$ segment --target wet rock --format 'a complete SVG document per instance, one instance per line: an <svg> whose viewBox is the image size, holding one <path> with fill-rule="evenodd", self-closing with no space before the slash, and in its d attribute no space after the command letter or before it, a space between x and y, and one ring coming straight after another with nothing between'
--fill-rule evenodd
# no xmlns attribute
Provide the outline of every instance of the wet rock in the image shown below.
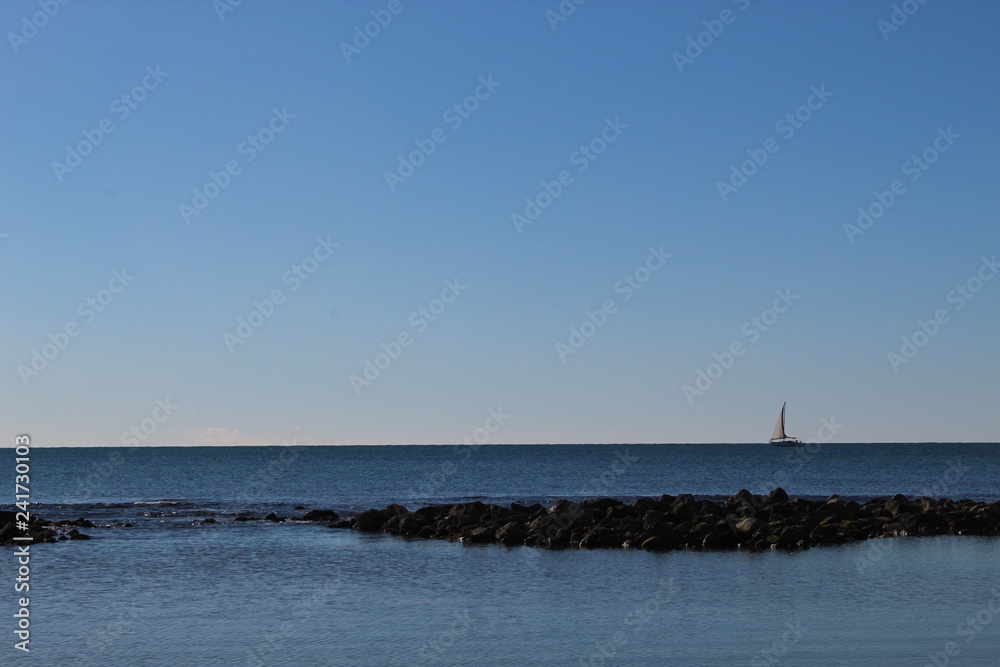
<svg viewBox="0 0 1000 667"><path fill-rule="evenodd" d="M287 518L279 516L274 513L271 513L264 517L265 520L271 522L285 522ZM332 519L338 518L334 512Z"/></svg>
<svg viewBox="0 0 1000 667"><path fill-rule="evenodd" d="M826 500L790 499L780 487L763 497L742 490L723 502L699 501L689 494L638 498L628 504L612 498L589 499L578 502L559 500L550 506L515 504L506 507L478 502L424 507L410 512L399 505L362 512L348 522L331 523L331 527L347 527L413 537L553 548L641 548L648 551L665 551L679 548L726 549L793 549L836 544L875 537L944 534L1000 535L1000 503L987 504L964 500L910 501L901 495L874 499L863 505L834 496Z"/></svg>
<svg viewBox="0 0 1000 667"><path fill-rule="evenodd" d="M735 529L737 533L745 535L752 535L767 527L766 523L756 518L747 518L741 520L735 524Z"/></svg>
<svg viewBox="0 0 1000 667"><path fill-rule="evenodd" d="M578 504L602 515L606 514L607 510L611 508L622 506L623 504L620 500L609 498L599 498L595 499L588 499L582 501Z"/></svg>
<svg viewBox="0 0 1000 667"><path fill-rule="evenodd" d="M708 549L731 549L736 547L737 543L737 538L731 531L725 530L715 530L704 536L701 547Z"/></svg>
<svg viewBox="0 0 1000 667"><path fill-rule="evenodd" d="M789 502L789 498L786 492L782 488L778 487L770 492L764 499L764 504L771 504L775 505Z"/></svg>
<svg viewBox="0 0 1000 667"><path fill-rule="evenodd" d="M511 546L523 544L527 530L523 523L511 521L504 525L497 531L496 536L497 540L504 545Z"/></svg>
<svg viewBox="0 0 1000 667"><path fill-rule="evenodd" d="M198 523L204 525L207 524L216 524L217 520L213 518L209 517L210 518L205 518Z"/></svg>
<svg viewBox="0 0 1000 667"><path fill-rule="evenodd" d="M585 533L580 540L579 545L581 548L590 549L596 548L600 546L600 541L603 536L610 534L610 530L606 528L595 528Z"/></svg>
<svg viewBox="0 0 1000 667"><path fill-rule="evenodd" d="M425 522L411 512L399 518L398 528L399 533L407 536L418 535L420 531L425 527Z"/></svg>
<svg viewBox="0 0 1000 667"><path fill-rule="evenodd" d="M487 526L485 527L475 528L460 539L464 542L475 543L492 543L497 541L497 530L493 527Z"/></svg>
<svg viewBox="0 0 1000 667"><path fill-rule="evenodd" d="M658 536L651 536L641 542L641 547L643 550L657 552L663 552L671 550L675 548L673 541L667 538Z"/></svg>
<svg viewBox="0 0 1000 667"><path fill-rule="evenodd" d="M372 509L362 512L355 517L352 522L352 527L358 530L368 532L373 532L377 531L386 523L387 519L385 513L381 510Z"/></svg>
<svg viewBox="0 0 1000 667"><path fill-rule="evenodd" d="M295 520L306 521L336 521L340 518L338 514L332 510L325 509L327 510L311 510L304 515L300 517L295 518Z"/></svg>

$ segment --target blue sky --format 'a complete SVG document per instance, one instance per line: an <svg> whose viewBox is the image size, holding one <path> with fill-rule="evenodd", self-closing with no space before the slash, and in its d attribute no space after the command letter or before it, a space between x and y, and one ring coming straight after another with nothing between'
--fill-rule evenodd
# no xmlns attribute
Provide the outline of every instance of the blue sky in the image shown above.
<svg viewBox="0 0 1000 667"><path fill-rule="evenodd" d="M0 223L2 415L10 433L29 432L37 445L87 445L140 444L333 443L452 443L477 434L492 443L607 442L755 442L767 440L782 402L789 401L789 432L810 439L832 417L837 441L996 441L998 303L997 164L1000 48L994 39L1000 8L991 3L909 5L905 23L890 2L791 3L585 3L556 23L557 2L245 2L225 12L208 0L177 3L77 2L55 8L18 0L0 8L5 44L0 50L0 180L5 204ZM896 182L899 193L863 234L844 229ZM422 145L415 168L389 186L385 177ZM515 224L528 199L546 205L529 225ZM378 17L392 19L352 48L345 48ZM906 164L924 153L934 164Z"/></svg>

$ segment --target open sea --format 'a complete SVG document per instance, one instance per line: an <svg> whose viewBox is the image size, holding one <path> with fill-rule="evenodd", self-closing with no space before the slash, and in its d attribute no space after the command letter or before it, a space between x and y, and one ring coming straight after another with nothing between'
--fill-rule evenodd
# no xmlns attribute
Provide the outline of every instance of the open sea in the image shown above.
<svg viewBox="0 0 1000 667"><path fill-rule="evenodd" d="M294 506L335 510L343 516L396 502L410 507L475 500L502 505L607 496L624 499L690 492L700 498L725 499L742 488L762 494L779 485L792 496L822 499L832 494L861 501L896 494L1000 501L1000 444L818 444L803 448L721 445L566 445L106 448L32 448L31 491L34 512L49 520L88 518L98 527L81 529L93 539L31 546L31 653L14 650L15 560L12 546L0 551L1 664L63 665L856 665L889 666L1000 665L1000 539L972 537L894 538L792 552L673 552L658 554L629 550L547 550L412 539L327 528L325 523L232 522L236 514L301 516ZM14 452L7 447L2 454L12 477Z"/></svg>

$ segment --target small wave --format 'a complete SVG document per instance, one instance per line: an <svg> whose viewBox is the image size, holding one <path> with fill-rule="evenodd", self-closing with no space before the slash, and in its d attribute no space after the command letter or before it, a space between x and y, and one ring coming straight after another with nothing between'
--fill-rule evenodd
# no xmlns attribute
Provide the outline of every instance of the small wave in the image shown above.
<svg viewBox="0 0 1000 667"><path fill-rule="evenodd" d="M173 500L157 500L153 501L137 501L130 503L133 505L177 505L181 504L181 501Z"/></svg>

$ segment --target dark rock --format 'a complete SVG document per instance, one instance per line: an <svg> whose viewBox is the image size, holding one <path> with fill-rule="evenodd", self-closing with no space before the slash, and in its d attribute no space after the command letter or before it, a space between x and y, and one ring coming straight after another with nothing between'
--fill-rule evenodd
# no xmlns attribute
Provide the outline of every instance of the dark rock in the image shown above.
<svg viewBox="0 0 1000 667"><path fill-rule="evenodd" d="M621 548L628 539L628 536L617 532L609 532L598 537L597 542L598 546L604 548Z"/></svg>
<svg viewBox="0 0 1000 667"><path fill-rule="evenodd" d="M579 543L579 547L590 549L600 547L599 543L602 536L609 534L611 534L609 529L605 528L596 528L586 532L582 537Z"/></svg>
<svg viewBox="0 0 1000 667"><path fill-rule="evenodd" d="M619 500L611 498L600 498L596 499L587 499L580 502L579 504L601 514L606 514L607 510L611 508L622 506L624 504Z"/></svg>
<svg viewBox="0 0 1000 667"><path fill-rule="evenodd" d="M791 526L783 529L778 535L776 543L779 547L791 547L795 546L800 542L804 541L807 537L806 533L800 528L795 526Z"/></svg>
<svg viewBox="0 0 1000 667"><path fill-rule="evenodd" d="M463 542L478 543L492 543L497 541L497 530L493 527L487 526L485 527L475 528L465 536L461 538Z"/></svg>
<svg viewBox="0 0 1000 667"><path fill-rule="evenodd" d="M752 535L765 528L767 524L764 522L756 518L745 518L735 524L735 529L737 533L747 535Z"/></svg>
<svg viewBox="0 0 1000 667"><path fill-rule="evenodd" d="M763 497L742 490L724 502L698 501L689 494L637 498L628 505L610 497L579 501L559 500L551 506L512 504L508 507L478 502L423 507L410 512L400 505L362 512L349 521L333 522L329 526L410 536L480 543L524 544L546 548L640 548L654 552L686 547L712 549L791 549L836 544L876 537L943 534L1000 535L1000 502L989 504L951 499L910 501L900 495L889 498L876 498L862 505L833 496L826 500L790 499L780 487ZM10 527L0 529L0 542Z"/></svg>
<svg viewBox="0 0 1000 667"><path fill-rule="evenodd" d="M383 512L388 516L395 515L400 516L408 513L408 510L404 506L397 504L392 504L383 509Z"/></svg>
<svg viewBox="0 0 1000 667"><path fill-rule="evenodd" d="M217 520L213 518L209 517L210 518L205 518L198 523L202 524L216 524Z"/></svg>
<svg viewBox="0 0 1000 667"><path fill-rule="evenodd" d="M265 520L271 522L282 522L286 521L286 517L281 517L273 513L271 513L264 517ZM333 519L339 518L334 514L332 518Z"/></svg>
<svg viewBox="0 0 1000 667"><path fill-rule="evenodd" d="M295 520L306 521L336 521L340 518L338 514L332 510L325 509L327 510L311 510L301 517L299 517Z"/></svg>
<svg viewBox="0 0 1000 667"><path fill-rule="evenodd" d="M764 504L769 504L776 505L789 502L789 498L786 492L780 487L778 487L770 492L764 499Z"/></svg>
<svg viewBox="0 0 1000 667"><path fill-rule="evenodd" d="M702 542L702 547L708 549L731 549L736 547L737 543L737 538L730 530L716 530L706 535Z"/></svg>
<svg viewBox="0 0 1000 667"><path fill-rule="evenodd" d="M352 523L354 528L361 531L371 532L378 531L386 522L387 518L384 512L380 510L371 509L360 513L354 519Z"/></svg>
<svg viewBox="0 0 1000 667"><path fill-rule="evenodd" d="M406 535L418 535L425 525L425 522L418 517L411 513L408 513L399 519L398 529L401 534Z"/></svg>
<svg viewBox="0 0 1000 667"><path fill-rule="evenodd" d="M306 509L306 507L301 505L298 505L293 508L295 510L302 510Z"/></svg>
<svg viewBox="0 0 1000 667"><path fill-rule="evenodd" d="M523 544L526 533L526 528L523 523L517 522L509 522L501 527L496 534L497 540L503 544L509 546Z"/></svg>
<svg viewBox="0 0 1000 667"><path fill-rule="evenodd" d="M740 489L739 491L728 499L727 503L735 505L749 504L751 502L753 495L746 489Z"/></svg>
<svg viewBox="0 0 1000 667"><path fill-rule="evenodd" d="M400 515L392 514L381 527L380 530L391 534L398 534L399 532Z"/></svg>
<svg viewBox="0 0 1000 667"><path fill-rule="evenodd" d="M643 550L657 552L663 552L671 550L675 547L673 541L665 537L655 536L651 536L641 542L641 547Z"/></svg>

